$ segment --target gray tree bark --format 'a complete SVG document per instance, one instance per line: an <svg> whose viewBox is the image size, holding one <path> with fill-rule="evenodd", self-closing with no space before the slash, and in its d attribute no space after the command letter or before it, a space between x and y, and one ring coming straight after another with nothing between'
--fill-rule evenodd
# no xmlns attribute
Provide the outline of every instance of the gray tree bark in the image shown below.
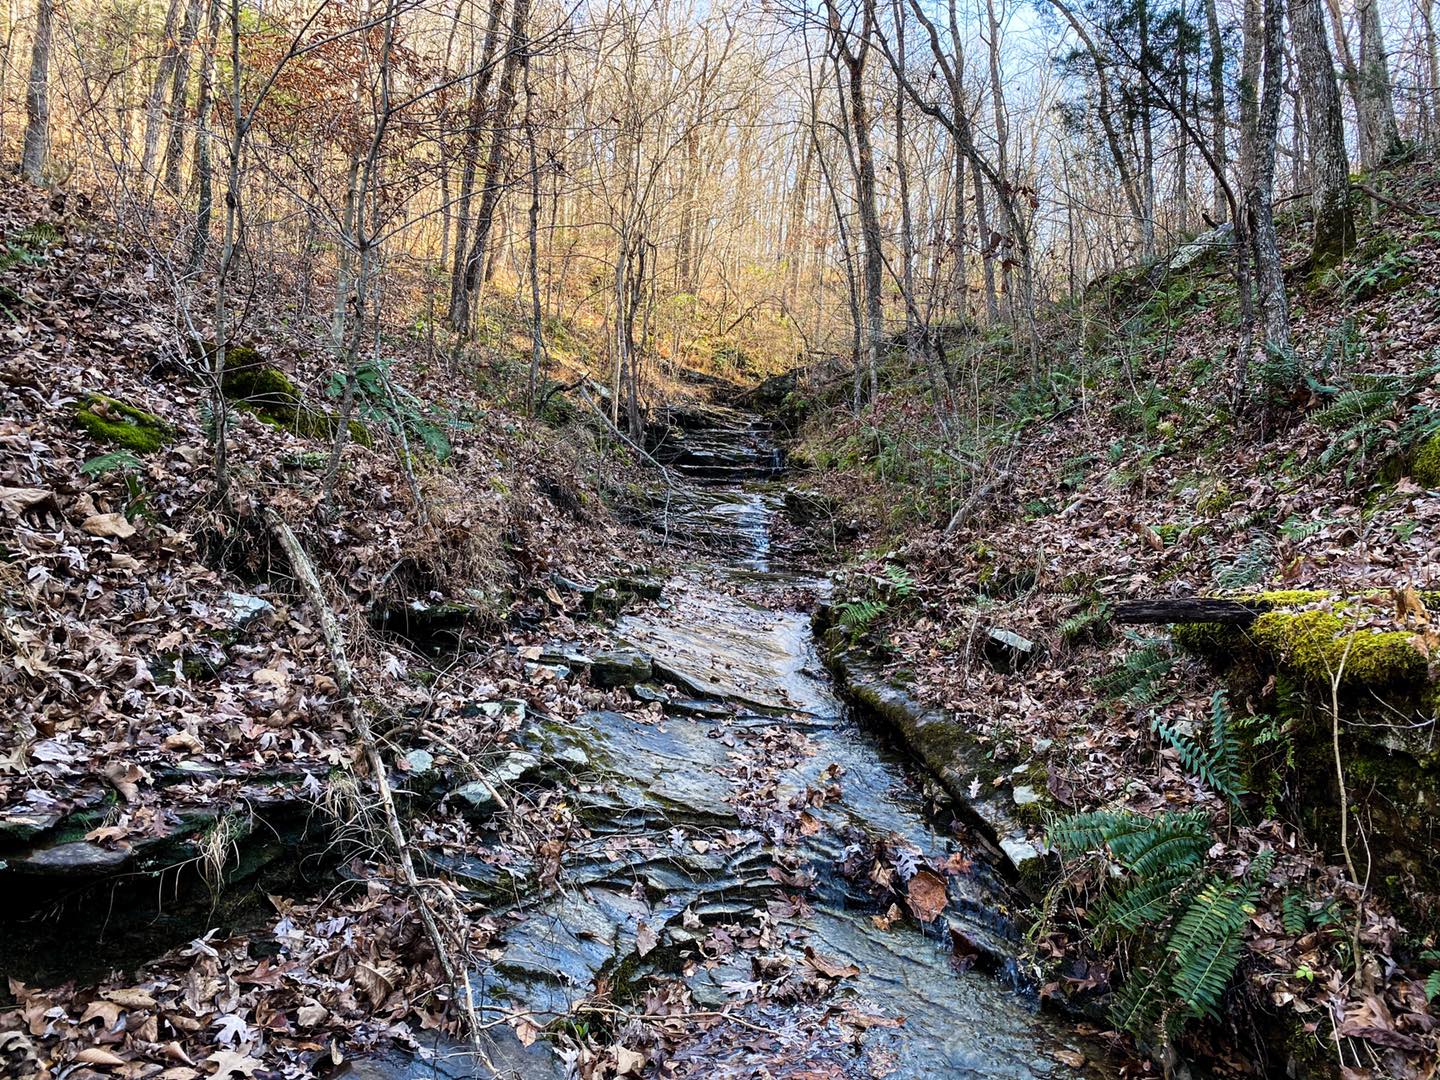
<svg viewBox="0 0 1440 1080"><path fill-rule="evenodd" d="M49 139L49 106L48 81L53 19L53 0L38 0L35 31L32 44L31 63L26 96L26 111L27 121L24 135L21 168L23 176L36 186L43 182Z"/></svg>
<svg viewBox="0 0 1440 1080"><path fill-rule="evenodd" d="M1357 9L1360 37L1359 92L1366 102L1366 110L1370 122L1366 133L1369 140L1369 162L1373 167L1395 159L1403 150L1395 112L1392 87L1377 0L1358 0Z"/></svg>
<svg viewBox="0 0 1440 1080"><path fill-rule="evenodd" d="M1219 175L1228 167L1226 104L1224 76L1224 44L1215 0L1205 0L1205 7L1210 58L1209 66L1212 154L1216 164L1217 177L1214 184L1212 208L1215 222L1219 223L1227 220L1229 209L1223 182Z"/></svg>
<svg viewBox="0 0 1440 1080"><path fill-rule="evenodd" d="M517 96L518 71L528 49L527 28L530 0L516 0L512 13L507 54L504 60L494 113L492 133L479 209L476 216L473 240L465 261L458 294L451 309L451 327L463 336L469 328L473 295L478 291L486 261L487 250L496 212L503 190L503 169L507 144L508 126ZM457 256L461 249L457 243Z"/></svg>
<svg viewBox="0 0 1440 1080"><path fill-rule="evenodd" d="M1325 29L1325 16L1319 0L1289 0L1289 15L1297 62L1296 78L1305 106L1312 171L1312 196L1313 214L1312 263L1319 267L1341 256L1354 243L1355 229L1349 194L1349 162L1345 139L1342 103Z"/></svg>
<svg viewBox="0 0 1440 1080"><path fill-rule="evenodd" d="M1247 25L1247 33L1254 29L1260 33L1259 49L1263 66L1263 84L1254 115L1256 127L1251 142L1252 158L1246 193L1246 202L1255 261L1256 293L1264 323L1265 348L1273 357L1290 349L1290 330L1282 267L1273 217L1273 185L1284 65L1282 0L1264 0L1262 26Z"/></svg>

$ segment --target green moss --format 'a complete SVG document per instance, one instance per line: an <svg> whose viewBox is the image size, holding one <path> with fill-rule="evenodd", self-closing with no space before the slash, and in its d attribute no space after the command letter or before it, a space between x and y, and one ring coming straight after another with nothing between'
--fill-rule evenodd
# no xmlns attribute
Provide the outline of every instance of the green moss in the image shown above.
<svg viewBox="0 0 1440 1080"><path fill-rule="evenodd" d="M1176 523L1163 523L1156 526L1154 530L1161 539L1166 547L1173 546L1176 541L1184 530L1184 526Z"/></svg>
<svg viewBox="0 0 1440 1080"><path fill-rule="evenodd" d="M271 408L282 407L298 407L300 400L300 394L297 386L289 377L273 366L264 363L255 351L247 347L233 347L227 350L226 367L222 382L224 393L228 397Z"/></svg>
<svg viewBox="0 0 1440 1080"><path fill-rule="evenodd" d="M222 383L224 395L269 425L310 439L332 440L337 432L338 418L325 410L310 409L303 404L299 388L285 373L263 361L254 349L244 346L232 346L227 352L227 361ZM373 446L373 440L365 425L353 419L347 423L351 440L366 447Z"/></svg>
<svg viewBox="0 0 1440 1080"><path fill-rule="evenodd" d="M1329 594L1322 590L1292 589L1290 590L1273 590L1260 593L1256 598L1267 603L1272 607L1297 607L1326 600Z"/></svg>
<svg viewBox="0 0 1440 1080"><path fill-rule="evenodd" d="M1421 443L1415 452L1410 468L1410 476L1416 483L1428 488L1440 487L1440 433L1436 433Z"/></svg>
<svg viewBox="0 0 1440 1080"><path fill-rule="evenodd" d="M1400 631L1381 632L1349 631L1345 618L1331 611L1316 610L1299 612L1273 611L1260 615L1250 629L1255 641L1308 683L1329 683L1336 672L1342 672L1342 683L1347 687L1381 687L1417 682L1425 678L1428 666L1426 657L1412 643L1412 634Z"/></svg>
<svg viewBox="0 0 1440 1080"><path fill-rule="evenodd" d="M157 416L134 407L120 400L93 393L75 408L75 421L94 438L123 447L137 453L151 453L167 445L175 438L175 431Z"/></svg>
<svg viewBox="0 0 1440 1080"><path fill-rule="evenodd" d="M1172 639L1177 646L1193 654L1219 661L1231 659L1245 643L1245 631L1238 626L1218 623L1186 623L1173 626L1171 632Z"/></svg>
<svg viewBox="0 0 1440 1080"><path fill-rule="evenodd" d="M1196 499L1196 511L1205 516L1214 516L1220 514L1237 500L1224 482L1216 481Z"/></svg>

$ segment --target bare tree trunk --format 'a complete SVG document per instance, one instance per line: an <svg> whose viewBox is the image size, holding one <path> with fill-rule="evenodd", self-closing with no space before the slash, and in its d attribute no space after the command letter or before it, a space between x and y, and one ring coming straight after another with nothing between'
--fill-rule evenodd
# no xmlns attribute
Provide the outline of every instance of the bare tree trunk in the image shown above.
<svg viewBox="0 0 1440 1080"><path fill-rule="evenodd" d="M359 153L354 151L350 157L346 173L346 189L341 212L339 245L337 251L334 287L331 309L331 342L337 354L343 354L346 334L346 308L351 290L351 276L354 260L352 252L356 250L357 214L361 160Z"/></svg>
<svg viewBox="0 0 1440 1080"><path fill-rule="evenodd" d="M1186 126L1179 124L1176 136L1176 181L1175 185L1176 215L1181 232L1188 232L1190 218L1188 165L1189 151ZM1188 49L1182 42L1176 47L1179 82L1178 93L1181 108L1187 108L1191 97Z"/></svg>
<svg viewBox="0 0 1440 1080"><path fill-rule="evenodd" d="M895 110L895 161L901 216L901 285L906 301L905 336L907 359L913 366L918 361L920 328L915 317L914 261L914 235L908 173L905 120L905 94L897 79ZM894 9L897 59L902 69L906 61L904 30L904 9L900 0L895 0Z"/></svg>
<svg viewBox="0 0 1440 1080"><path fill-rule="evenodd" d="M1313 267L1319 268L1340 257L1354 243L1355 229L1349 194L1349 163L1345 140L1342 103L1324 25L1324 13L1318 0L1289 0L1289 17L1295 44L1297 85L1305 103L1312 170L1312 199L1314 222L1311 259Z"/></svg>
<svg viewBox="0 0 1440 1080"><path fill-rule="evenodd" d="M879 355L884 334L884 323L882 302L883 268L882 235L876 198L876 178L865 73L875 29L875 0L862 0L861 19L857 46L852 48L849 34L841 29L839 14L831 0L826 0L833 49L847 69L849 86L850 134L854 142L858 201L864 250L863 262L864 297L867 328L865 363L870 401L878 397L878 375Z"/></svg>
<svg viewBox="0 0 1440 1080"><path fill-rule="evenodd" d="M1149 0L1137 0L1140 55L1137 59L1141 69L1140 107L1141 145L1141 182L1144 213L1142 224L1142 242L1146 258L1154 257L1156 240L1155 234L1156 197L1153 130L1151 100L1147 76L1153 65L1153 59L1150 41L1150 17Z"/></svg>
<svg viewBox="0 0 1440 1080"><path fill-rule="evenodd" d="M1419 0L1419 10L1424 29L1424 46L1426 63L1426 79L1422 97L1427 106L1428 122L1425 129L1427 141L1433 144L1440 140L1440 36L1436 32L1435 17L1436 0Z"/></svg>
<svg viewBox="0 0 1440 1080"><path fill-rule="evenodd" d="M222 250L215 291L214 320L216 343L211 362L211 404L214 427L214 463L217 500L223 505L228 504L230 476L228 465L228 414L223 389L230 337L229 284L235 258L240 208L241 157L246 130L242 102L243 67L241 61L241 0L229 0L231 92L230 106L232 122L224 203L225 207Z"/></svg>
<svg viewBox="0 0 1440 1080"><path fill-rule="evenodd" d="M504 7L504 0L492 0L486 28L480 64L476 73L468 107L465 137L461 150L461 175L458 201L455 212L456 226L451 277L450 309L452 322L457 305L462 301L466 254L469 240L470 208L473 195L486 101L494 69L494 55L497 47L500 20Z"/></svg>
<svg viewBox="0 0 1440 1080"><path fill-rule="evenodd" d="M1373 132L1374 122L1369 111L1369 100L1361 88L1361 75L1349 42L1349 38L1339 0L1326 0L1329 12L1336 56L1342 67L1345 82L1355 114L1361 165L1367 168L1372 164L1371 155L1374 142Z"/></svg>
<svg viewBox="0 0 1440 1080"><path fill-rule="evenodd" d="M969 289L967 247L969 237L968 216L966 209L966 159L960 144L956 141L953 145L954 159L952 235L951 244L953 254L952 277L952 293L955 315L962 320L969 315ZM952 104L958 116L964 104L957 99Z"/></svg>
<svg viewBox="0 0 1440 1080"><path fill-rule="evenodd" d="M218 41L220 10L219 0L208 0L207 35L202 46L202 65L197 112L197 126L194 141L197 187L197 209L187 271L194 275L201 267L208 248L213 202L213 171L209 125L214 99L215 58Z"/></svg>
<svg viewBox="0 0 1440 1080"><path fill-rule="evenodd" d="M1263 86L1254 115L1256 126L1251 148L1251 167L1247 185L1246 202L1254 251L1257 294L1264 323L1266 352L1273 358L1282 355L1290 349L1288 308L1272 208L1274 170L1283 78L1283 11L1280 0L1264 0L1262 28L1247 21L1247 36L1252 29L1260 33L1259 49L1263 63Z"/></svg>
<svg viewBox="0 0 1440 1080"><path fill-rule="evenodd" d="M807 139L801 152L801 161L792 195L786 239L786 275L785 300L787 308L793 310L796 304L801 272L805 254L805 239L814 151L814 141Z"/></svg>
<svg viewBox="0 0 1440 1080"><path fill-rule="evenodd" d="M1370 165L1380 165L1393 160L1403 152L1396 116L1386 48L1384 42L1377 0L1356 0L1360 37L1360 94L1367 100L1367 112L1371 122L1369 137L1371 141Z"/></svg>
<svg viewBox="0 0 1440 1080"><path fill-rule="evenodd" d="M49 136L49 89L48 82L53 20L53 0L37 0L36 25L32 44L31 63L26 96L26 109L27 121L24 133L21 168L22 174L30 183L38 185L43 183Z"/></svg>
<svg viewBox="0 0 1440 1080"><path fill-rule="evenodd" d="M979 170L972 170L976 224L981 250L982 272L987 320L993 326L999 319L994 260L999 238L991 229L989 220L984 179Z"/></svg>
<svg viewBox="0 0 1440 1080"><path fill-rule="evenodd" d="M539 276L539 221L541 210L541 188L534 120L534 93L531 81L530 55L527 49L523 65L523 89L525 100L523 123L526 142L530 188L530 203L528 217L528 262L531 309L531 360L529 369L527 411L533 417L536 408L537 392L544 357L543 314Z"/></svg>
<svg viewBox="0 0 1440 1080"><path fill-rule="evenodd" d="M503 168L507 141L507 129L516 99L517 72L528 46L526 37L530 0L515 0L509 34L509 41L497 94L492 134L480 204L475 221L471 246L466 256L458 293L451 310L451 328L463 336L468 333L472 315L472 300L480 285L496 210L503 192Z"/></svg>
<svg viewBox="0 0 1440 1080"><path fill-rule="evenodd" d="M146 104L141 171L142 176L149 177L153 169L155 156L158 149L161 124L161 110L166 87L170 80L178 52L176 45L177 26L186 0L170 0L163 23L162 36L164 42Z"/></svg>
<svg viewBox="0 0 1440 1080"><path fill-rule="evenodd" d="M1228 216L1228 202L1224 188L1223 172L1228 167L1226 101L1224 78L1224 44L1215 0L1205 0L1209 53L1209 66L1212 154L1216 163L1217 176L1214 184L1212 208L1216 223L1224 222Z"/></svg>
<svg viewBox="0 0 1440 1080"><path fill-rule="evenodd" d="M164 161L165 184L178 199L182 190L181 175L184 154L183 137L183 121L189 81L190 53L206 0L190 0L172 68L171 99L169 109L169 130Z"/></svg>

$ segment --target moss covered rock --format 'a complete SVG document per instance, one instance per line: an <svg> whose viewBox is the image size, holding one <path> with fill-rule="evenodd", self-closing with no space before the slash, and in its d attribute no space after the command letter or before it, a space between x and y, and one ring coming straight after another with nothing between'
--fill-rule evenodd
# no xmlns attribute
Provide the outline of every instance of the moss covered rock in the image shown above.
<svg viewBox="0 0 1440 1080"><path fill-rule="evenodd" d="M256 350L247 346L231 346L227 352L222 388L225 397L266 423L303 437L325 440L334 439L339 421L337 416L323 409L312 409L305 405L299 388L290 377L273 365L266 363ZM368 447L373 445L373 439L364 424L352 419L347 426L351 440Z"/></svg>
<svg viewBox="0 0 1440 1080"><path fill-rule="evenodd" d="M1259 616L1250 630L1256 642L1307 682L1329 684L1338 674L1342 686L1379 688L1416 683L1427 678L1428 659L1413 643L1413 635L1403 631L1379 632L1349 629L1352 624L1337 611L1315 609L1302 611L1271 611Z"/></svg>
<svg viewBox="0 0 1440 1080"><path fill-rule="evenodd" d="M1440 488L1440 432L1421 442L1415 453L1410 469L1411 478L1417 483L1428 488Z"/></svg>
<svg viewBox="0 0 1440 1080"><path fill-rule="evenodd" d="M150 453L160 449L174 440L176 432L157 416L117 399L102 395L90 394L76 407L74 413L75 421L94 438L119 446L136 453Z"/></svg>

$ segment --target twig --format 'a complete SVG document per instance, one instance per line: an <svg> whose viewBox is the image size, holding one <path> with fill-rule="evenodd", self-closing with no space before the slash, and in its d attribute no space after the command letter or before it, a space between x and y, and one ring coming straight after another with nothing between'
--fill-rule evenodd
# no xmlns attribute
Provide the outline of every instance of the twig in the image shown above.
<svg viewBox="0 0 1440 1080"><path fill-rule="evenodd" d="M468 973L463 977L453 964L448 947L420 890L420 883L397 810L385 767L367 715L356 700L354 673L346 652L343 632L333 609L327 600L312 563L295 533L277 511L266 507L264 515L280 542L303 590L320 619L321 630L329 651L343 711L357 731L369 766L378 786L380 805L401 872L434 948L444 976L462 1005L473 1051L494 1076L499 1073L482 1048L480 1022L475 1009Z"/></svg>

